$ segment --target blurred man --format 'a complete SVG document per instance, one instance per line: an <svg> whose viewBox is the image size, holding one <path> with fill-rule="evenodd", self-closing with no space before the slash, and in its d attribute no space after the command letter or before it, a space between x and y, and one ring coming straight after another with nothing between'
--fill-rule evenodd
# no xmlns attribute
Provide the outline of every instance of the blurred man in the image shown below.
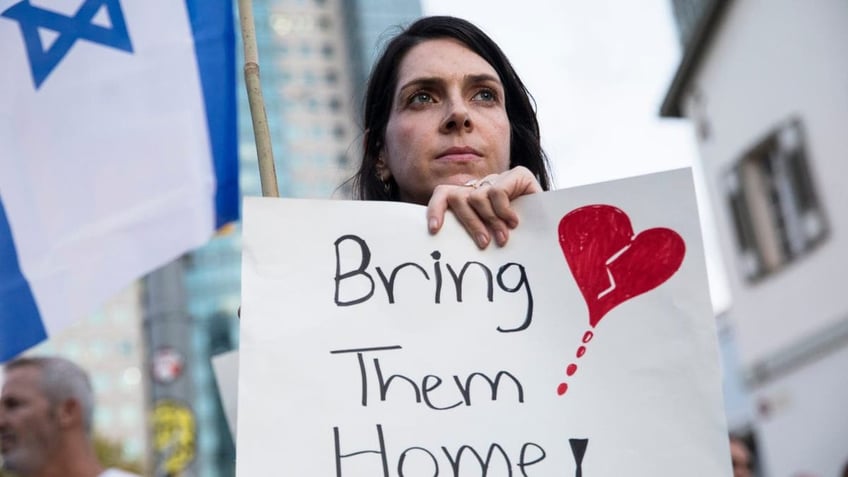
<svg viewBox="0 0 848 477"><path fill-rule="evenodd" d="M87 374L75 364L62 358L45 357L41 358L20 358L7 363L4 368L5 379L0 397L0 451L3 461L3 468L23 477L133 477L133 475L113 469L105 470L96 457L92 439L92 423L94 403L93 393Z"/></svg>
<svg viewBox="0 0 848 477"><path fill-rule="evenodd" d="M730 444L731 458L733 470L733 477L753 477L753 462L750 450L746 442L741 437L730 435Z"/></svg>

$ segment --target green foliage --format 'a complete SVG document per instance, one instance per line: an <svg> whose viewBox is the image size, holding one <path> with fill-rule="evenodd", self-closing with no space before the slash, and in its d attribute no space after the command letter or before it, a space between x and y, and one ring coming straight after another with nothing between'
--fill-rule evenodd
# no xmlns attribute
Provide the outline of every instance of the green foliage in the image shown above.
<svg viewBox="0 0 848 477"><path fill-rule="evenodd" d="M105 437L100 435L95 435L94 440L95 451L98 458L104 467L113 467L140 474L143 474L143 466L141 462L129 459L124 455L122 443L112 441Z"/></svg>

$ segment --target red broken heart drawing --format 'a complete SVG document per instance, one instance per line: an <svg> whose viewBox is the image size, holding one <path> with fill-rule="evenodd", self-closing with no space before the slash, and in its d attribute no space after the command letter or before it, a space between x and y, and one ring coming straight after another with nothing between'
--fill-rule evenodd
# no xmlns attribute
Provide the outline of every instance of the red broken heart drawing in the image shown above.
<svg viewBox="0 0 848 477"><path fill-rule="evenodd" d="M563 216L559 224L559 240L562 251L588 307L590 325L594 328L609 311L623 302L657 287L673 275L681 266L685 253L685 244L681 236L669 228L653 228L644 231L635 236L628 216L618 208L608 205L591 205L578 208Z"/></svg>

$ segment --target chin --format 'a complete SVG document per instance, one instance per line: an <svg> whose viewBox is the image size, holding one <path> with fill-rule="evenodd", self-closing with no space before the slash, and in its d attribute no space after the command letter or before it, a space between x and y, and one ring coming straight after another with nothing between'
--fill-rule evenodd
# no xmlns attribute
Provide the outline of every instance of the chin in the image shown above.
<svg viewBox="0 0 848 477"><path fill-rule="evenodd" d="M461 186L467 183L472 180L477 180L486 175L486 174L479 175L472 173L459 173L446 178L442 183L449 185L456 185Z"/></svg>
<svg viewBox="0 0 848 477"><path fill-rule="evenodd" d="M23 474L27 475L33 473L37 468L37 459L28 458L28 456L24 453L13 451L2 455L2 469L15 473Z"/></svg>

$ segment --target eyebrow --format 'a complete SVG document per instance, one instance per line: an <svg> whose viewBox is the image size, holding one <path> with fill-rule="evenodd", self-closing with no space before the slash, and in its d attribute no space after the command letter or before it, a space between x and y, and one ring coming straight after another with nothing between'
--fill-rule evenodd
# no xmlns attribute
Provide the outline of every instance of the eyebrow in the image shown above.
<svg viewBox="0 0 848 477"><path fill-rule="evenodd" d="M443 78L439 77L419 77L411 80L401 86L397 91L401 92L413 86L417 87L426 86L440 86L445 82ZM482 73L480 74L473 74L464 76L463 81L467 83L492 82L496 83L502 86L500 79L496 76L486 73Z"/></svg>

